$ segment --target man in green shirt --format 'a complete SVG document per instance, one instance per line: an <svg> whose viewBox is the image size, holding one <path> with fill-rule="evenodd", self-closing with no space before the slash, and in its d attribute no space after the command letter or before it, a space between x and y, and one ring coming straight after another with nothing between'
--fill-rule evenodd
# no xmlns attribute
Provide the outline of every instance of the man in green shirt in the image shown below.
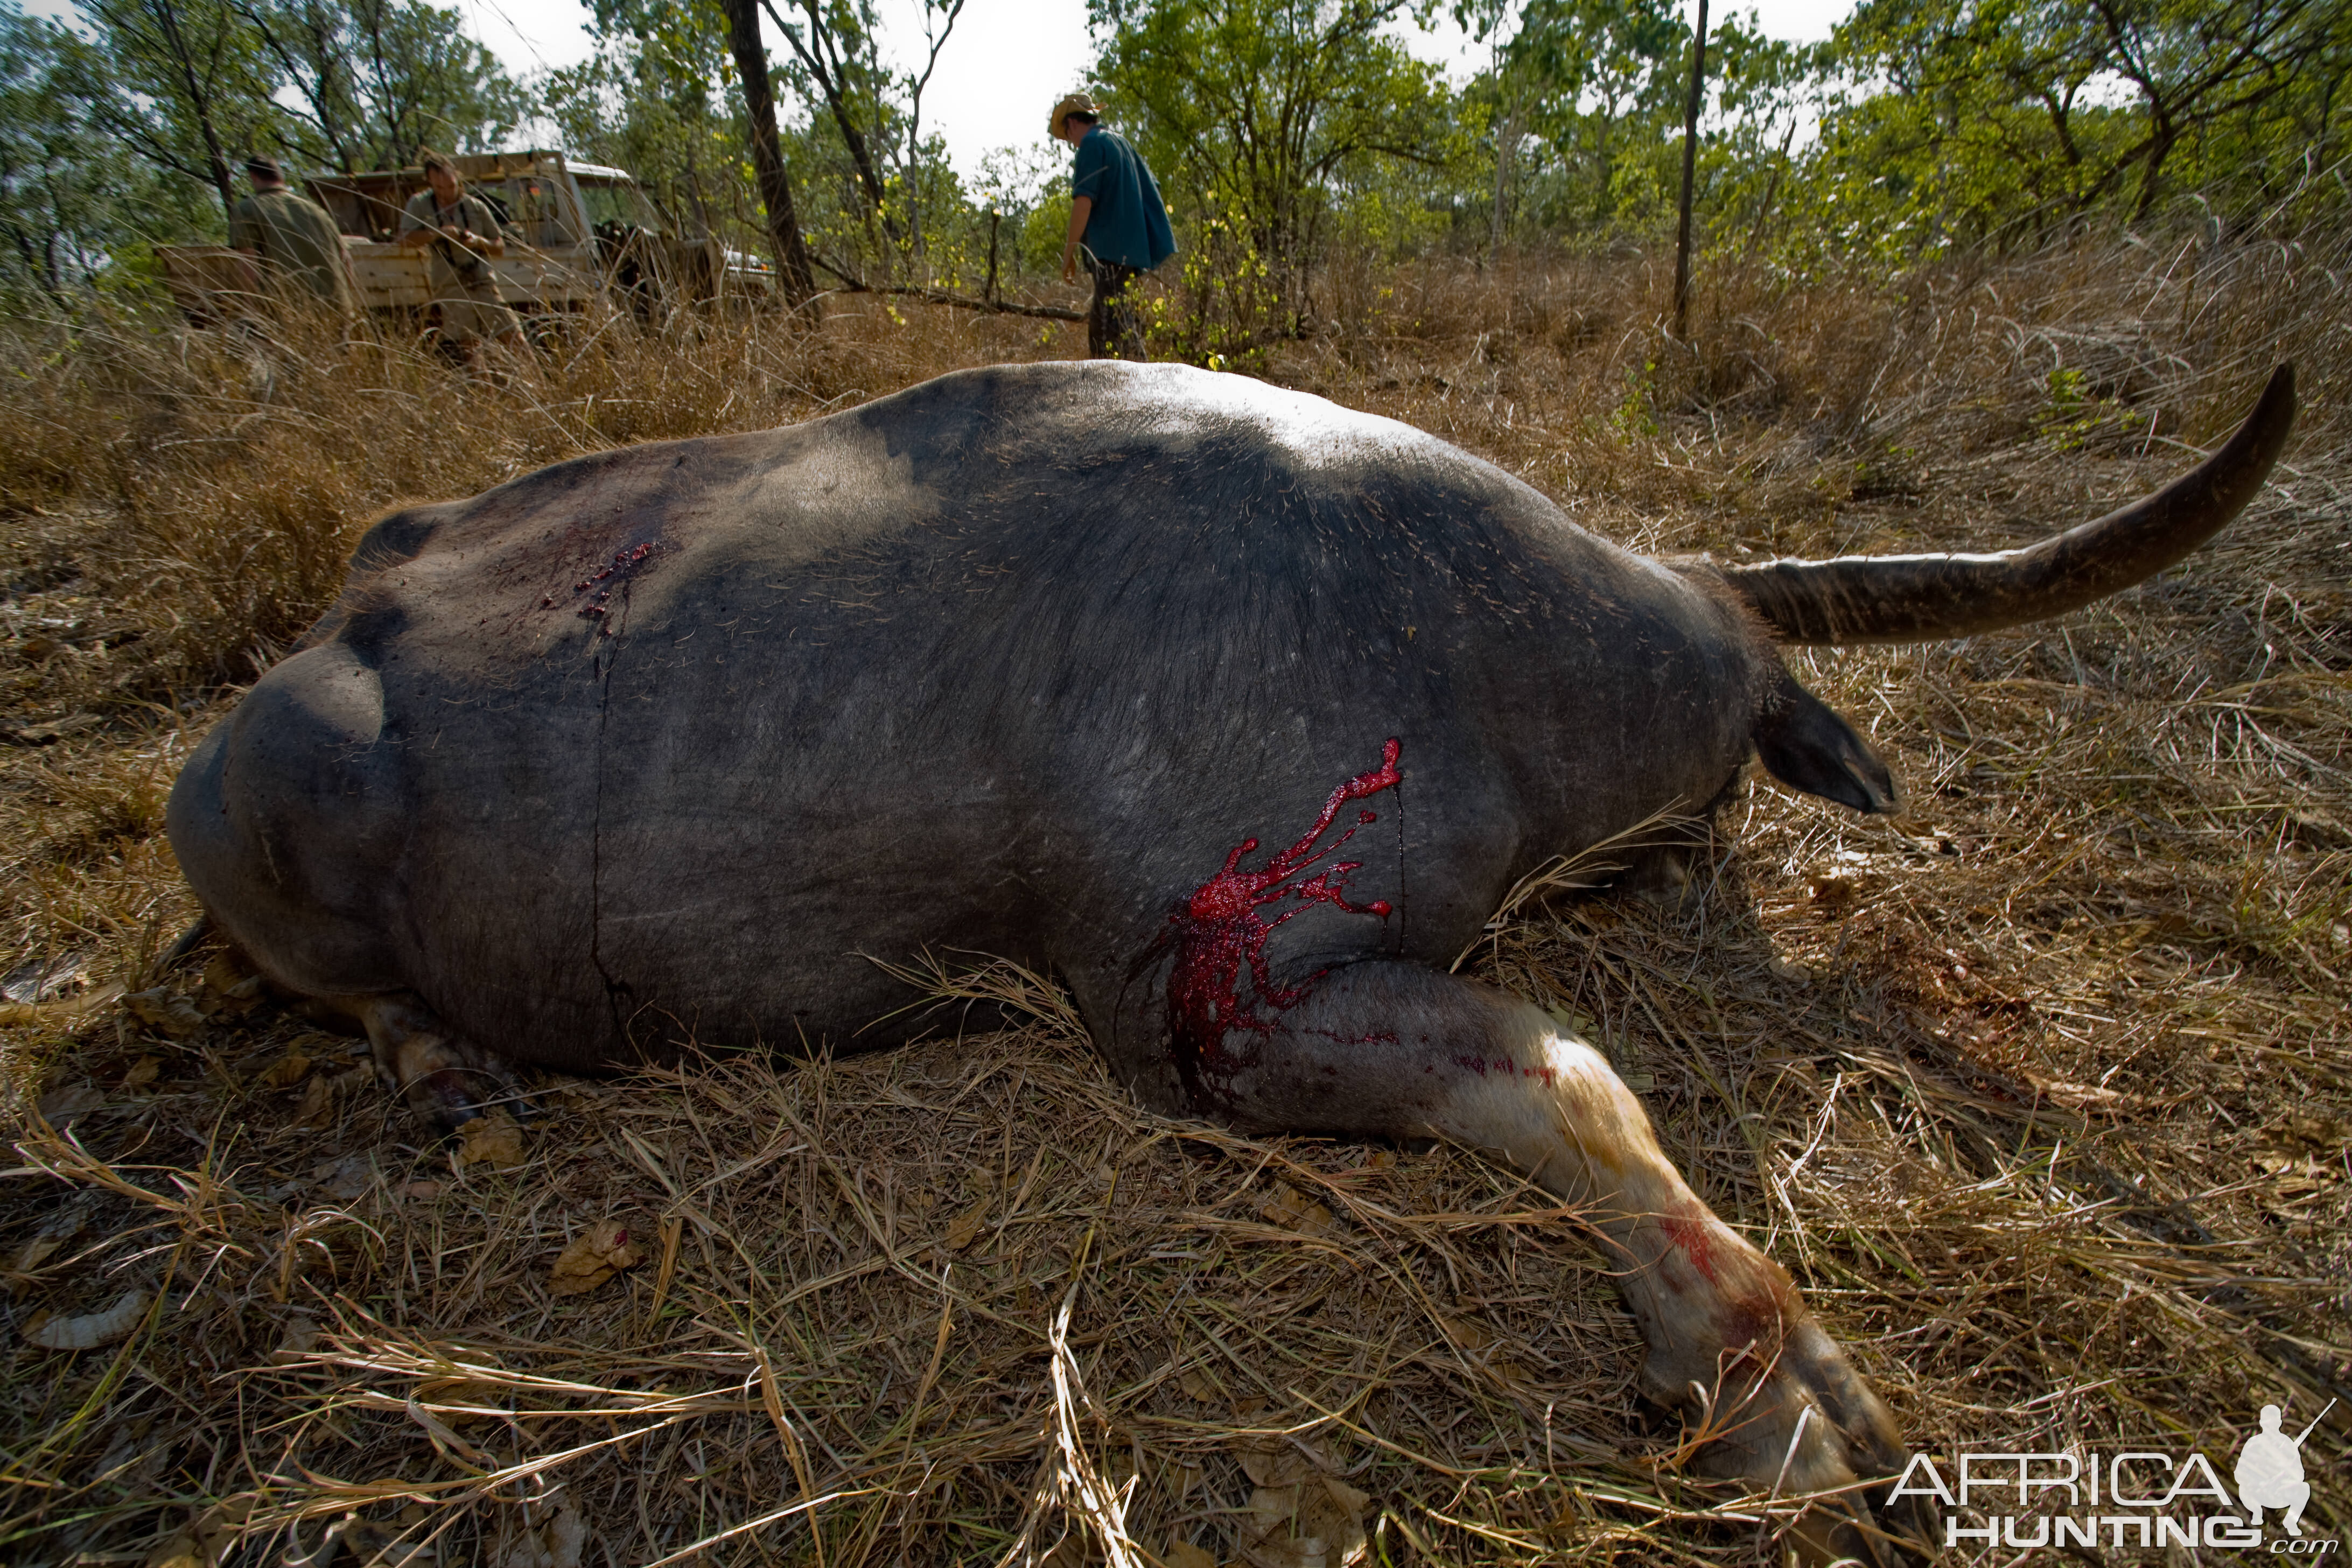
<svg viewBox="0 0 2352 1568"><path fill-rule="evenodd" d="M421 156L428 185L406 202L400 223L399 242L404 247L426 249L433 295L441 310L441 334L471 356L480 339L488 338L518 351L524 345L519 321L501 300L488 260L505 255L506 242L498 215L486 200L467 191L456 165L444 154L428 149Z"/></svg>
<svg viewBox="0 0 2352 1568"><path fill-rule="evenodd" d="M1165 206L1149 168L1129 142L1099 123L1099 108L1090 96L1078 92L1057 102L1050 118L1050 132L1077 149L1072 178L1073 210L1065 249L1063 277L1072 281L1080 247L1087 251L1096 290L1088 317L1090 356L1144 359L1143 345L1128 292L1134 279L1174 253L1175 246Z"/></svg>
<svg viewBox="0 0 2352 1568"><path fill-rule="evenodd" d="M255 154L245 164L254 193L236 205L228 228L231 246L257 257L266 279L283 297L321 304L338 317L348 318L354 312L357 298L347 255L334 220L323 207L288 188L277 161Z"/></svg>

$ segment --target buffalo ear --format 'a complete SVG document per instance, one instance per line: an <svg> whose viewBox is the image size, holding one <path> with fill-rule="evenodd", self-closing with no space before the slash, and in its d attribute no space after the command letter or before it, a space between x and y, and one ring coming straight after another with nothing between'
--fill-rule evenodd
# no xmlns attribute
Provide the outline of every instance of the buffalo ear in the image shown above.
<svg viewBox="0 0 2352 1568"><path fill-rule="evenodd" d="M1785 674L1751 732L1760 759L1772 776L1792 788L1842 804L1864 814L1891 814L1900 809L1900 795L1888 769L1851 725Z"/></svg>

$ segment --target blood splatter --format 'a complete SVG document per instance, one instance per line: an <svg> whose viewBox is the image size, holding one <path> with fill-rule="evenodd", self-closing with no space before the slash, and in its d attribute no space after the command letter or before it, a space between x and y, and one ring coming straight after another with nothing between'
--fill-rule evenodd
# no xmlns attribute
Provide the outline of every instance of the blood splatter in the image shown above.
<svg viewBox="0 0 2352 1568"><path fill-rule="evenodd" d="M657 552L656 542L646 542L618 551L604 568L575 584L572 592L575 596L596 589L593 598L575 612L583 618L598 618L607 615L609 601L614 589L626 584L640 565ZM552 595L542 600L543 606L553 605ZM606 584L602 589L595 586L599 584Z"/></svg>
<svg viewBox="0 0 2352 1568"><path fill-rule="evenodd" d="M1727 1349L1776 1346L1780 1340L1779 1328L1787 1319L1778 1303L1768 1299L1728 1297L1717 1311L1718 1334Z"/></svg>
<svg viewBox="0 0 2352 1568"><path fill-rule="evenodd" d="M1378 820L1374 811L1359 810L1356 823L1326 846L1320 842L1345 805L1399 785L1401 742L1392 737L1384 743L1381 764L1335 787L1310 829L1256 869L1242 868L1241 860L1259 847L1258 837L1248 837L1230 852L1222 869L1192 893L1169 921L1177 958L1167 987L1171 1048L1181 1076L1196 1100L1205 1095L1223 1102L1233 1074L1247 1063L1226 1049L1227 1037L1237 1031L1267 1037L1276 1021L1261 1007L1286 1012L1305 999L1318 974L1291 988L1275 984L1266 969L1264 950L1274 928L1318 903L1385 919L1392 910L1385 900L1357 905L1346 898L1346 879L1362 861L1332 861L1302 880L1302 874L1340 849L1359 829ZM1268 920L1260 910L1283 901L1294 905ZM1240 994L1245 971L1255 996L1246 1002Z"/></svg>
<svg viewBox="0 0 2352 1568"><path fill-rule="evenodd" d="M1713 1243L1703 1218L1687 1215L1667 1215L1662 1223L1673 1242L1687 1258L1693 1268L1711 1285L1718 1282L1713 1257Z"/></svg>
<svg viewBox="0 0 2352 1568"><path fill-rule="evenodd" d="M1338 1044L1364 1046L1383 1045L1393 1046L1398 1044L1398 1037L1393 1031L1370 1031L1349 1036L1332 1029L1316 1029L1307 1031Z"/></svg>

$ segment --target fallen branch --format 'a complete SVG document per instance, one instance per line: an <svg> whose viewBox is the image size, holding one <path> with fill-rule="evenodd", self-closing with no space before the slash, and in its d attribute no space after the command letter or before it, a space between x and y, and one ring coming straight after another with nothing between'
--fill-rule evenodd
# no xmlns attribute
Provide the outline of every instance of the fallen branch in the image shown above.
<svg viewBox="0 0 2352 1568"><path fill-rule="evenodd" d="M994 313L1007 313L1044 319L1078 322L1087 320L1087 312L1063 307L1023 305L977 300L941 290L904 286L891 286L852 290L911 296L929 302Z"/></svg>
<svg viewBox="0 0 2352 1568"><path fill-rule="evenodd" d="M819 267L841 280L838 292L908 296L933 303L992 313L1007 313L1036 318L1076 322L1087 320L1087 312L1062 307L1013 304L999 300L978 300L940 289L912 286L871 285L812 252L812 258Z"/></svg>

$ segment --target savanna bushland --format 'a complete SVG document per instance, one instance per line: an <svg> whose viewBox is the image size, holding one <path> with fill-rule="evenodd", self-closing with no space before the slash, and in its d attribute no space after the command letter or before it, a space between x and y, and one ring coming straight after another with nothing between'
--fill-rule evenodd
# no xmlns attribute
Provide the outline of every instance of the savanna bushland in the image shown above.
<svg viewBox="0 0 2352 1568"><path fill-rule="evenodd" d="M13 1563L1031 1563L1775 1562L1802 1499L1748 1495L1690 1473L1691 1436L1636 1396L1639 1343L1574 1215L1471 1151L1255 1139L1143 1115L1103 1079L1053 981L960 952L906 956L909 1002L1000 1001L1023 1028L880 1056L735 1058L611 1080L541 1080L527 1125L499 1114L442 1143L375 1086L357 1042L286 1009L195 922L160 820L180 760L329 601L369 520L604 447L803 420L964 365L1084 353L1059 267L1062 149L1005 148L963 178L921 115L927 58L887 55L866 0L602 4L587 65L519 77L418 0L80 0L74 28L0 12L0 1058L13 1158L0 1183L0 1555ZM1699 1192L1786 1264L1926 1453L2205 1454L2222 1478L2264 1403L2305 1439L2313 1539L2352 1523L2352 663L2346 0L1868 0L1822 45L1774 40L1751 16L1697 19L1649 0L1543 0L1459 11L1486 66L1453 80L1399 44L1393 0L1100 0L1093 86L1159 173L1182 248L1144 289L1150 353L1265 378L1413 423L1501 465L1621 543L1733 559L2016 545L2148 489L2211 447L2281 359L2300 368L2299 432L2261 499L2182 568L2061 622L1928 647L1793 654L1801 679L1871 733L1906 786L1906 814L1868 822L1756 780L1728 811L1709 874L1678 910L1609 897L1605 857L1518 891L1460 966L1540 1004L1606 1048ZM528 360L455 365L408 320L182 319L161 288L157 246L219 239L247 152L328 174L546 140L636 174L673 224L772 264L763 295L542 324ZM920 13L938 60L1003 16L962 0ZM773 102L742 91L745 37L761 50ZM1676 289L1688 152L1688 287Z"/></svg>

